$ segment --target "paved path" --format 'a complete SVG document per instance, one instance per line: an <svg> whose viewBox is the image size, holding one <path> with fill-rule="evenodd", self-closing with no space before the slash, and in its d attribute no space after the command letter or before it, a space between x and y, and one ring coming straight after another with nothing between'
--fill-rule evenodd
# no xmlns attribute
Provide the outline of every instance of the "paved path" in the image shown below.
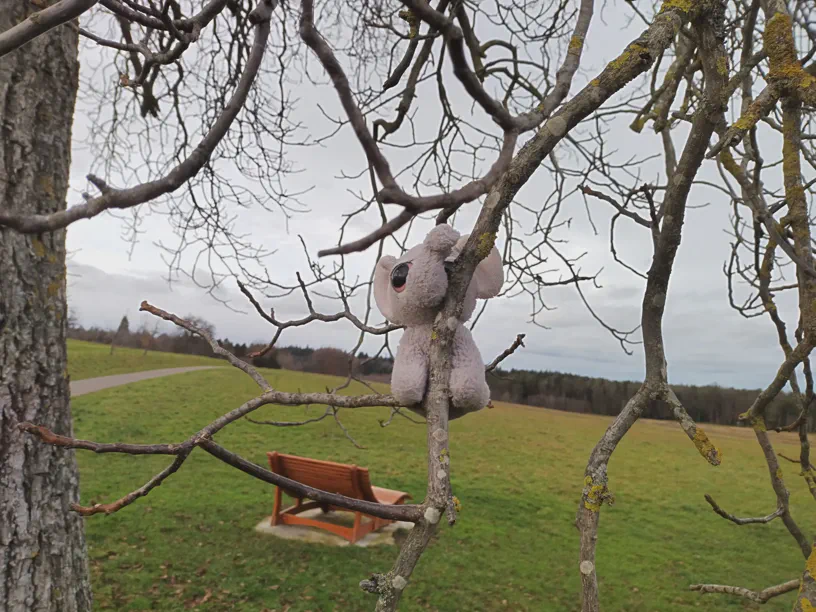
<svg viewBox="0 0 816 612"><path fill-rule="evenodd" d="M127 373L123 374L86 379L70 382L70 388L71 396L74 397L94 392L108 388L148 379L167 376L182 373L202 370L217 369L224 366L191 366L187 367L169 368Z"/></svg>

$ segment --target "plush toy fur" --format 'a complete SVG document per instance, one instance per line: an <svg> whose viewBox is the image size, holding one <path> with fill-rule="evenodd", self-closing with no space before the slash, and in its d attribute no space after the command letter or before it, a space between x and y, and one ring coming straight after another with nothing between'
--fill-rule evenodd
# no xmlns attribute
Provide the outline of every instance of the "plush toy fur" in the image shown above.
<svg viewBox="0 0 816 612"><path fill-rule="evenodd" d="M430 231L423 242L407 251L398 259L389 255L383 256L377 263L374 279L374 296L379 309L389 322L407 326L398 348L392 373L391 386L392 394L403 404L418 412L427 388L431 334L434 320L443 302L448 286L446 264L455 260L468 239L446 224L441 224ZM478 349L468 328L463 325L473 314L477 299L487 299L498 295L503 283L502 257L494 246L489 255L477 266L465 297L462 313L455 332L450 383L451 403L450 418L454 419L483 408L489 403L490 393L485 377L485 367Z"/></svg>

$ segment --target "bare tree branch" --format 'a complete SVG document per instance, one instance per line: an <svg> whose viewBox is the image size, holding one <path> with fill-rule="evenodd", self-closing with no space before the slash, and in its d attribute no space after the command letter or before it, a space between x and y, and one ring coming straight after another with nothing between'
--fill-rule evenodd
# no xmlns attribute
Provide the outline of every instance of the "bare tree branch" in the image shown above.
<svg viewBox="0 0 816 612"><path fill-rule="evenodd" d="M493 370L505 359L515 352L519 346L525 346L523 340L526 334L519 334L511 346L499 355L485 368L486 372L489 372Z"/></svg>
<svg viewBox="0 0 816 612"><path fill-rule="evenodd" d="M174 460L169 466L153 477L143 486L129 493L123 497L111 503L101 504L97 503L92 506L84 506L75 503L71 505L71 509L83 516L90 516L101 513L106 514L111 514L131 504L138 499L147 495L151 490L160 485L165 480L179 469L184 462L191 451L193 447L186 447L183 451L179 452Z"/></svg>
<svg viewBox="0 0 816 612"><path fill-rule="evenodd" d="M0 58L52 29L72 21L93 7L100 0L60 0L60 1L31 15L26 19L10 29L0 33Z"/></svg>
<svg viewBox="0 0 816 612"><path fill-rule="evenodd" d="M18 424L19 429L35 436L44 443L63 448L89 450L95 453L120 453L137 455L146 454L178 455L183 449L183 444L164 444L142 445L115 443L98 443L90 441L71 438L56 434L44 427L25 422Z"/></svg>
<svg viewBox="0 0 816 612"><path fill-rule="evenodd" d="M674 260L681 238L681 230L691 183L704 159L706 146L716 126L712 112L720 103L726 75L718 68L725 60L725 51L722 38L715 23L716 13L693 16L695 33L700 41L702 65L705 77L706 97L694 116L689 137L674 174L670 177L663 205L665 212L648 276L642 307L642 319L646 373L644 383L609 427L590 455L585 474L585 484L576 519L581 538L579 567L582 585L582 612L599 612L600 602L595 562L599 516L602 503L609 495L607 469L608 462L618 443L642 413L649 398L667 398L667 369L662 332L662 322L668 287ZM695 425L693 440L701 454L715 465L719 462L719 453L704 436L703 430ZM685 428L690 436L692 429L689 422ZM679 418L682 425L687 418Z"/></svg>
<svg viewBox="0 0 816 612"><path fill-rule="evenodd" d="M581 188L582 193L596 198L609 203L617 210L619 214L631 219L641 226L648 228L652 227L652 222L642 217L635 212L627 209L622 206L613 198L601 192L595 190L588 186L584 185Z"/></svg>
<svg viewBox="0 0 816 612"><path fill-rule="evenodd" d="M279 321L275 316L273 311L266 313L260 304L245 285L239 281L238 285L240 290L250 301L260 316L277 328L274 340L259 354L263 354L270 350L279 337L283 330L292 327L304 326L314 321L318 321L330 323L346 319L363 332L374 335L383 335L404 327L388 323L379 328L365 324L357 316L352 313L347 304L342 312L326 315L315 311L308 296L308 291L298 273L298 280L309 308L309 315L300 319L285 321Z"/></svg>
<svg viewBox="0 0 816 612"><path fill-rule="evenodd" d="M772 513L764 517L752 518L740 518L723 510L714 500L710 495L706 494L705 497L706 501L710 504L715 513L732 522L738 525L755 524L765 524L782 515L785 511L785 509L781 507Z"/></svg>
<svg viewBox="0 0 816 612"><path fill-rule="evenodd" d="M215 354L226 358L231 365L243 371L252 378L261 389L268 391L272 389L271 385L264 378L257 369L250 364L235 357L232 353L221 347L213 337L204 330L177 316L151 305L147 301L143 301L140 306L140 311L148 312L155 316L168 321L201 337L206 340Z"/></svg>
<svg viewBox="0 0 816 612"><path fill-rule="evenodd" d="M727 586L711 584L700 584L690 585L690 590L700 592L701 594L712 593L735 595L745 598L760 604L765 603L772 598L798 589L800 585L800 581L796 579L758 591L754 591L741 587Z"/></svg>
<svg viewBox="0 0 816 612"><path fill-rule="evenodd" d="M299 421L280 421L256 420L246 417L246 420L254 424L263 425L269 425L277 427L289 427L300 426L321 421L333 413L331 406L328 406L324 413L320 416Z"/></svg>
<svg viewBox="0 0 816 612"><path fill-rule="evenodd" d="M122 209L134 207L176 190L202 169L242 109L260 68L270 31L270 18L278 0L261 0L249 16L254 25L255 37L249 57L231 98L221 115L190 155L161 178L126 189L109 188L102 180L92 176L87 179L98 186L102 194L80 205L73 206L63 211L45 215L22 216L0 212L0 226L6 226L22 233L34 234L61 229L80 219L89 219L108 209Z"/></svg>
<svg viewBox="0 0 816 612"><path fill-rule="evenodd" d="M229 0L209 0L196 15L185 19L175 19L163 20L154 14L146 14L131 7L127 3L123 3L119 0L98 0L100 4L111 12L130 21L155 30L167 31L176 36L179 31L191 32L198 28L202 28L211 22L224 8ZM273 2L262 0L259 6L265 5L268 9L261 9L265 12L274 10ZM258 17L262 17L259 12Z"/></svg>
<svg viewBox="0 0 816 612"><path fill-rule="evenodd" d="M464 54L463 33L451 20L425 3L408 0L404 2L419 17L445 36L455 73L469 93L504 130L503 141L499 156L485 176L453 191L435 196L415 197L407 194L397 186L390 173L390 169L382 165L380 153L348 91L346 78L330 49L313 26L311 0L304 0L304 9L301 20L301 36L317 55L330 76L368 159L384 186L377 196L378 202L400 204L405 208L399 215L362 239L335 248L319 251L318 256L346 254L363 250L401 228L419 213L440 208L452 212L464 204L480 197L492 189L507 168L513 155L518 134L536 127L554 111L567 95L580 61L585 36L590 24L594 7L594 0L582 0L568 54L557 74L556 87L537 109L518 119L514 119L502 106L488 95L475 75L469 68ZM566 132L563 116L552 124L559 138ZM598 106L605 100L607 96L598 101ZM444 218L452 213L446 212Z"/></svg>

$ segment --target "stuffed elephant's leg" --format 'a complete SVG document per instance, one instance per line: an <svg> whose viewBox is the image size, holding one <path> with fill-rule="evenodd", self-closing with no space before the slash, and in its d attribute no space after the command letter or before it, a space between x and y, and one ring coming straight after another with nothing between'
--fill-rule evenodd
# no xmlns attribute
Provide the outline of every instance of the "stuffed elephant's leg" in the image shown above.
<svg viewBox="0 0 816 612"><path fill-rule="evenodd" d="M391 391L393 395L402 405L409 406L421 403L425 394L428 376L428 345L430 337L430 326L426 329L424 327L406 329L400 342L392 371L391 382Z"/></svg>
<svg viewBox="0 0 816 612"><path fill-rule="evenodd" d="M484 408L490 400L490 391L485 378L485 367L478 349L468 329L460 324L455 335L452 367L449 385L452 403L449 418L454 419Z"/></svg>

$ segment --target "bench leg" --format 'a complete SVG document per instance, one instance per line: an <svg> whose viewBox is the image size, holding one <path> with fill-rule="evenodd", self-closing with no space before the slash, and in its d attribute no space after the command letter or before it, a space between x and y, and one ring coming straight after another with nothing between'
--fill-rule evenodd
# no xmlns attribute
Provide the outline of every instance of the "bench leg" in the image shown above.
<svg viewBox="0 0 816 612"><path fill-rule="evenodd" d="M362 516L360 512L355 512L354 525L353 525L351 542L354 543L359 539L360 535L360 529L362 521Z"/></svg>
<svg viewBox="0 0 816 612"><path fill-rule="evenodd" d="M275 491L274 504L273 508L273 512L271 520L271 525L275 526L281 523L280 516L281 507L282 499L282 493L280 487L276 486Z"/></svg>
<svg viewBox="0 0 816 612"><path fill-rule="evenodd" d="M352 544L358 541L373 531L377 530L375 517L363 514L359 512L355 512L355 519L353 528L351 530L351 536L349 540ZM370 519L366 522L362 522L364 517Z"/></svg>
<svg viewBox="0 0 816 612"><path fill-rule="evenodd" d="M378 530L394 522L394 521L388 519L384 519L376 517L372 517L373 523L374 523L373 528L374 531Z"/></svg>

